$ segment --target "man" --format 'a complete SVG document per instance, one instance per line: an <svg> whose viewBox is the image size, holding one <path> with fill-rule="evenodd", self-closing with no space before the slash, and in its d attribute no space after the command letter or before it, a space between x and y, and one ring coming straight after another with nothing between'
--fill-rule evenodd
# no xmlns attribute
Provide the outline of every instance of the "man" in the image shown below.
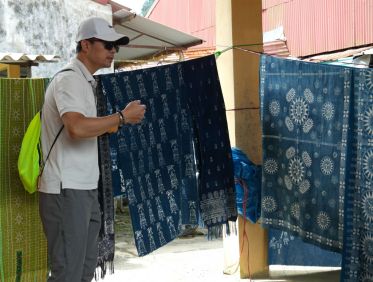
<svg viewBox="0 0 373 282"><path fill-rule="evenodd" d="M129 38L116 32L108 22L100 18L94 17L83 21L78 30L77 39L77 56L53 78L46 92L42 116L42 144L45 167L39 184L40 210L40 215L47 241L51 272L48 281L61 282L71 282L92 281L97 261L97 243L101 219L97 190L99 175L97 137L107 132L115 132L121 125L140 123L144 117L145 107L138 101L132 101L120 112L104 117L97 117L94 91L95 81L92 75L99 69L110 67L114 57L120 46L129 43ZM64 127L57 138L56 137L63 124ZM49 159L45 159L50 151Z"/></svg>

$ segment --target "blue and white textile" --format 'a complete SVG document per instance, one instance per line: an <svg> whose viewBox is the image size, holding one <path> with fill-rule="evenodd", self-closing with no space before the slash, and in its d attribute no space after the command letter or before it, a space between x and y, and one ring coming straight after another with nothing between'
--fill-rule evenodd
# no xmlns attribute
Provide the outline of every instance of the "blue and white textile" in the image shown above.
<svg viewBox="0 0 373 282"><path fill-rule="evenodd" d="M294 61L262 56L261 61L260 76L261 114L263 133L262 215L264 225L288 231L298 235L304 240L333 250L342 251L342 264L341 281L373 281L373 119L373 71L369 69L363 70L340 66L335 66Z"/></svg>
<svg viewBox="0 0 373 282"><path fill-rule="evenodd" d="M221 232L221 225L230 221L235 221L237 216L235 200L235 194L232 156L225 111L225 106L221 89L214 55L208 56L177 64L182 66L186 87L184 90L184 94L188 102L189 107L194 129L196 157L199 174L198 178L199 184L199 203L202 219L209 231L209 237L214 234L216 235Z"/></svg>
<svg viewBox="0 0 373 282"><path fill-rule="evenodd" d="M166 244L178 236L181 226L181 187L184 182L195 183L196 174L190 122L187 115L187 105L180 90L181 70L176 64L170 66L104 75L100 79L101 85L108 104L107 108L109 114L122 110L129 101L139 99L147 106L145 118L141 124L132 126L128 125L121 128L117 134L110 135L110 144L112 167L112 173L114 196L125 195L128 199L136 245L139 256L145 255ZM197 223L198 210L195 200L189 210L194 218L187 218ZM196 185L187 188L196 189Z"/></svg>
<svg viewBox="0 0 373 282"><path fill-rule="evenodd" d="M132 126L128 125L120 129L117 134L110 135L110 149L112 172L112 181L114 196L125 195L128 199L138 255L143 256L168 243L179 235L182 224L197 224L200 216L210 232L235 219L235 211L233 169L223 98L220 88L214 56L209 56L200 59L159 67L100 76L98 85L107 101L107 114L111 114L122 109L130 101L138 99L147 106L145 118L141 124ZM199 176L197 181L197 170Z"/></svg>
<svg viewBox="0 0 373 282"><path fill-rule="evenodd" d="M262 122L263 138L262 216L264 225L290 231L310 242L334 250L342 250L345 180L345 171L347 147L347 130L349 118L352 70L348 68L280 59L262 55L260 74L261 118Z"/></svg>
<svg viewBox="0 0 373 282"><path fill-rule="evenodd" d="M341 281L373 281L373 69L368 69L364 70L360 69L353 69L354 78L351 82L353 86L353 113L349 127L349 135L350 137L348 145L347 173L345 204L344 239Z"/></svg>
<svg viewBox="0 0 373 282"><path fill-rule="evenodd" d="M306 243L298 237L287 232L270 228L268 232L269 241L268 246L268 257L269 265L287 265L310 266L341 267L342 257L340 253L329 251L321 248L313 244Z"/></svg>

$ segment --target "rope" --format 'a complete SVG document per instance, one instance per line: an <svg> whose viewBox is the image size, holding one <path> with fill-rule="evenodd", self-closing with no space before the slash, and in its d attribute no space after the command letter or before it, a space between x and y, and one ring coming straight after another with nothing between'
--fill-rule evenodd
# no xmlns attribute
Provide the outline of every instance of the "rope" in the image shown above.
<svg viewBox="0 0 373 282"><path fill-rule="evenodd" d="M240 254L240 258L241 257L243 253L244 241L245 237L248 245L248 260L247 269L249 278L249 282L253 281L252 280L252 277L250 267L250 251L249 238L247 233L246 232L246 221L247 223L246 214L247 204L248 198L248 194L249 190L247 185L245 181L244 181L240 178L235 178L235 183L237 183L244 188L244 196L242 204L243 212L243 236L242 234L243 242L241 246Z"/></svg>

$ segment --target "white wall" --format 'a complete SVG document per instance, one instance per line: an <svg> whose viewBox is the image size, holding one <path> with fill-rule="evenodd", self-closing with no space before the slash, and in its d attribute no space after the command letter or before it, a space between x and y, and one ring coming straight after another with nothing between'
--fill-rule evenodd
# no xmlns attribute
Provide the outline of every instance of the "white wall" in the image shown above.
<svg viewBox="0 0 373 282"><path fill-rule="evenodd" d="M75 54L75 36L80 22L86 18L92 16L100 16L112 22L112 13L110 5L105 6L94 2L90 0L0 0L0 52L22 53L33 54L48 54L61 56L60 63L40 63L38 67L32 67L32 77L51 77L59 69L69 61Z"/></svg>

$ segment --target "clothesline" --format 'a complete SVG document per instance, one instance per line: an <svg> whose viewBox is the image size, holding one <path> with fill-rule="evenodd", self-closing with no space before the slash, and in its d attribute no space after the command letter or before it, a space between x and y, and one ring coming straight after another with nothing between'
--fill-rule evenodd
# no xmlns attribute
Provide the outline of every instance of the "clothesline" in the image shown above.
<svg viewBox="0 0 373 282"><path fill-rule="evenodd" d="M281 58L284 59L289 59L285 57L280 57L275 55L264 52L262 52L251 50L246 49L240 47L257 46L262 46L265 44L263 43L255 43L253 44L247 44L233 45L226 48L220 51L218 51L214 52L215 57L217 60L220 56L220 55L232 49L235 49L253 54L259 55L265 55L271 57ZM359 66L363 67L367 67L367 65L359 63L351 62L342 62L344 66L345 65L347 66L349 65L353 67ZM319 62L310 61L302 59L298 59L301 61L313 63L320 63L324 64L330 62L337 62L339 61L327 60L329 61Z"/></svg>
<svg viewBox="0 0 373 282"><path fill-rule="evenodd" d="M261 55L261 54L265 54L267 53L257 51L249 50L240 47L258 46L262 46L265 44L261 43L254 43L252 44L247 44L233 45L226 48L220 51L216 51L214 54L216 59L223 53L232 49L236 49L239 50L256 54Z"/></svg>

